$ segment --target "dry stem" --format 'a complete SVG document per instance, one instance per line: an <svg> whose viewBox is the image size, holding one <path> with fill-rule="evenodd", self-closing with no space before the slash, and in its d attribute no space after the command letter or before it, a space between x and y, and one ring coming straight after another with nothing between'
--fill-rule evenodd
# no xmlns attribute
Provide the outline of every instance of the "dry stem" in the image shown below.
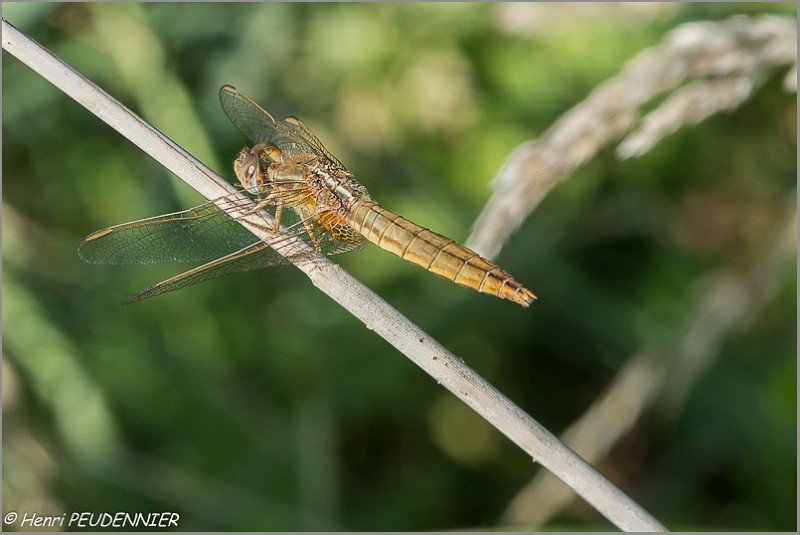
<svg viewBox="0 0 800 535"><path fill-rule="evenodd" d="M630 61L621 73L600 85L583 101L564 114L537 140L526 142L515 149L493 181L494 194L476 221L467 246L489 258L495 257L506 240L555 185L609 144L621 138L636 125L642 107L664 92L674 91L661 105L640 120L640 126L619 145L616 153L622 158L641 155L666 136L684 125L696 123L719 111L735 109L777 69L787 68L796 73L796 20L774 16L747 17L735 16L725 21L687 23L673 30L660 45L643 51ZM790 74L783 83L787 91L796 91L796 80Z"/></svg>

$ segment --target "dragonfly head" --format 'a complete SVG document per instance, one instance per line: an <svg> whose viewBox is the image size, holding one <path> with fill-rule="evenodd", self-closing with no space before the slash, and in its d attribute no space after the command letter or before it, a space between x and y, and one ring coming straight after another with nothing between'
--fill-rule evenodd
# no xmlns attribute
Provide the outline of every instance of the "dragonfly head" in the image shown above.
<svg viewBox="0 0 800 535"><path fill-rule="evenodd" d="M283 163L283 156L281 152L275 145L265 142L261 142L249 149L245 147L239 154L234 162L234 169L237 177L243 188L252 194L259 194L265 192L269 180L268 173L270 166Z"/></svg>

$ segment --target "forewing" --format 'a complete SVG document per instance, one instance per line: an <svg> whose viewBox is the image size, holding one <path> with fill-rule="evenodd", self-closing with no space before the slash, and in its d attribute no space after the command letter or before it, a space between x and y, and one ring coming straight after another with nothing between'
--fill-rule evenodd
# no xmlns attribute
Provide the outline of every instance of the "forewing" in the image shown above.
<svg viewBox="0 0 800 535"><path fill-rule="evenodd" d="M138 264L192 262L206 262L234 252L259 241L257 237L231 218L212 201L188 210L144 219L115 226L92 233L83 240L78 249L79 256L86 262L100 264Z"/></svg>
<svg viewBox="0 0 800 535"><path fill-rule="evenodd" d="M308 155L325 156L325 152L320 152L318 148L312 145L303 137L299 135L285 124L278 121L270 114L249 98L231 86L227 85L220 89L220 100L223 110L235 126L254 143L267 142L274 144L286 157Z"/></svg>

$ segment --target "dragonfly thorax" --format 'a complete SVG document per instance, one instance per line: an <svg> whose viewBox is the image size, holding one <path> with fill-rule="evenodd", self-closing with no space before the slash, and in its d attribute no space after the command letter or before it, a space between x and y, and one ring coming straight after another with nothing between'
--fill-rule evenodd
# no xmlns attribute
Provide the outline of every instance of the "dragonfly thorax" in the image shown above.
<svg viewBox="0 0 800 535"><path fill-rule="evenodd" d="M327 158L317 157L308 166L308 176L309 182L316 191L317 200L333 209L348 210L354 201L363 198L369 200L369 196L364 186L357 182L349 172Z"/></svg>

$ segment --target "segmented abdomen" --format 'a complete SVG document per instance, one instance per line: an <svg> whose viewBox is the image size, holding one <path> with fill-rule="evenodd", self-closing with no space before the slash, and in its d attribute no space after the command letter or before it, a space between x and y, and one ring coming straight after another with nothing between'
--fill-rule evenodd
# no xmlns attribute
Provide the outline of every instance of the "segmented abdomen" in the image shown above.
<svg viewBox="0 0 800 535"><path fill-rule="evenodd" d="M469 249L445 237L418 225L370 201L359 199L350 207L347 217L348 223L370 241L385 250L421 267L456 283L479 291L516 302L527 308L536 296L498 266Z"/></svg>

